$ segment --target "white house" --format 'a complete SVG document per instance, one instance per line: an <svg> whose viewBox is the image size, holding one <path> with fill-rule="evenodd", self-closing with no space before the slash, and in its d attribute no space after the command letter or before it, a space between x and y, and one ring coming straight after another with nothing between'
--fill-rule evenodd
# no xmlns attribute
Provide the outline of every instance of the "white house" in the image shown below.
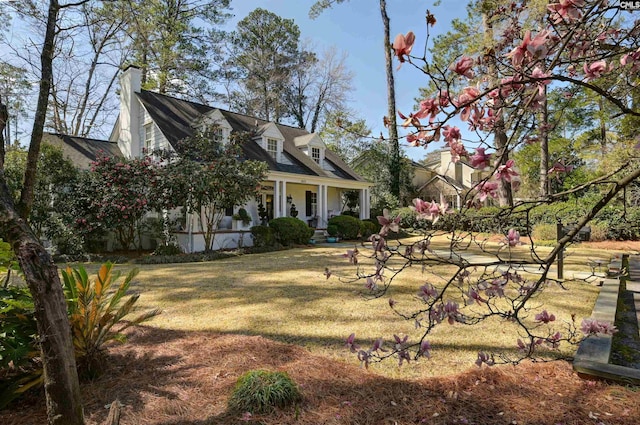
<svg viewBox="0 0 640 425"><path fill-rule="evenodd" d="M359 195L358 215L362 219L369 218L371 184L357 174L333 152L329 150L319 136L302 129L267 121L141 89L141 70L131 65L122 74L120 80L120 112L108 142L61 135L50 135L48 140L61 146L67 155L79 165L88 164L99 150L129 158L142 156L145 149L173 149L173 144L193 135L195 125L204 121L219 125L219 137L223 140L228 139L233 132L249 132L254 135L253 140L243 143L242 152L247 159L265 161L268 165L268 175L262 186L260 198L244 206L252 218L252 225L259 224L258 204L262 203L270 218L289 216L292 203L297 207L298 219L317 229L326 229L328 218L341 213L343 205L342 194L346 191L357 191ZM232 248L240 244L251 245L248 229L238 229L232 224L231 215L240 208L236 206L235 211L229 211L221 223L215 238L214 249ZM196 252L204 249L204 240L196 218L187 216L182 230L178 234L179 243L186 252Z"/></svg>

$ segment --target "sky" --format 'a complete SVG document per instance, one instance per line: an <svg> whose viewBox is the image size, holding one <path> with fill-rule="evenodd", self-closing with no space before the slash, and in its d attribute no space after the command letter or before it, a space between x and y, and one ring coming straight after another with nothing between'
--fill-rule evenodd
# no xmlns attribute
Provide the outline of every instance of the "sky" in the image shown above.
<svg viewBox="0 0 640 425"><path fill-rule="evenodd" d="M386 78L384 60L383 27L378 0L348 0L324 11L315 21L309 18L308 13L315 0L232 0L234 18L228 22L228 29L234 29L237 22L259 7L270 11L284 18L293 19L301 31L301 40L309 40L319 53L329 47L334 46L347 53L347 67L354 75L354 88L351 105L360 118L365 119L373 135L388 134L382 123L387 110ZM392 41L396 34L412 31L417 35L413 51L420 54L424 48L426 37L425 13L428 8L437 18L436 27L430 29L431 36L446 32L449 28L451 20L457 16L464 16L467 0L443 0L441 5L434 7L433 1L417 0L387 0L387 11L390 21L390 32ZM419 87L426 85L426 77L418 70L406 64L400 70L396 70L399 63L394 59L396 94L396 108L405 114L412 112ZM424 148L409 147L404 151L414 160L422 159L426 152Z"/></svg>

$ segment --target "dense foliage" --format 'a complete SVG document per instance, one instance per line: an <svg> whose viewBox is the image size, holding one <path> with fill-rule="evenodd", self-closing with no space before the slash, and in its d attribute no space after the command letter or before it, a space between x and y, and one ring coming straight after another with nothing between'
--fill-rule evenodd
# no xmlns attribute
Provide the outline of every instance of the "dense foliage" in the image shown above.
<svg viewBox="0 0 640 425"><path fill-rule="evenodd" d="M290 217L281 217L269 220L269 227L273 229L275 239L280 244L284 246L289 246L293 244L307 244L314 233L314 229L309 227L306 223L296 218Z"/></svg>

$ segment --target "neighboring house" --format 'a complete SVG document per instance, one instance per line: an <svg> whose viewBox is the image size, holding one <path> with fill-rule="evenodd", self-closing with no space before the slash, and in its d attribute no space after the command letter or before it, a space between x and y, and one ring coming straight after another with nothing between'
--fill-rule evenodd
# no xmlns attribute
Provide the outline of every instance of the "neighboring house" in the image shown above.
<svg viewBox="0 0 640 425"><path fill-rule="evenodd" d="M49 141L62 147L65 154L80 166L88 166L99 150L129 158L142 156L145 150L162 149L173 149L173 144L193 135L195 125L212 124L219 126L219 136L222 141L228 140L232 132L248 132L254 135L252 140L242 144L242 152L247 159L265 161L268 165L268 175L262 186L260 198L243 206L252 217L252 225L259 224L258 207L260 203L266 208L269 218L290 216L291 204L296 204L299 218L317 229L326 229L328 218L341 213L343 192L356 190L359 194L359 215L361 219L369 218L370 204L370 183L356 173L334 153L328 149L318 135L305 130L259 119L141 89L141 70L130 65L122 74L120 80L120 113L109 139L105 141L60 135L48 135ZM235 229L230 216L242 206L237 206L232 210L228 210L216 236L214 249L231 248L241 244L251 245L246 229ZM187 216L177 239L186 252L204 251L204 241L197 217Z"/></svg>
<svg viewBox="0 0 640 425"><path fill-rule="evenodd" d="M440 159L435 159L422 165L423 164L413 163L415 169L414 182L417 192L421 199L429 201L434 200L438 203L441 195L448 203L452 208L460 208L462 199L466 192L473 188L478 182L487 177L489 173L485 171L475 169L463 160L460 160L455 163L451 161L451 154L449 150L440 150Z"/></svg>

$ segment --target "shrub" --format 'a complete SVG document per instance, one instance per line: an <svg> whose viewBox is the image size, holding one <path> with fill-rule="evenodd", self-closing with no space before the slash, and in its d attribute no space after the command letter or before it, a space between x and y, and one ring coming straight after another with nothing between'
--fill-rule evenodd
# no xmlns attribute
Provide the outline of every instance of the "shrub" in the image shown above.
<svg viewBox="0 0 640 425"><path fill-rule="evenodd" d="M157 256L169 256L182 254L183 252L180 246L175 243L171 242L167 244L159 244L154 251L152 255Z"/></svg>
<svg viewBox="0 0 640 425"><path fill-rule="evenodd" d="M33 300L28 289L11 286L4 288L0 288L0 348L0 410L7 406L10 402L18 397L30 388L41 385L43 381L42 369L38 360L40 353L37 341L37 327L34 312Z"/></svg>
<svg viewBox="0 0 640 425"><path fill-rule="evenodd" d="M232 218L236 220L241 220L245 225L251 222L251 217L248 213L245 208L240 208L236 214L234 214Z"/></svg>
<svg viewBox="0 0 640 425"><path fill-rule="evenodd" d="M254 247L272 247L276 245L276 240L273 228L263 225L253 226L250 230L252 235Z"/></svg>
<svg viewBox="0 0 640 425"><path fill-rule="evenodd" d="M603 241L607 239L608 229L607 225L598 221L590 223L591 230L590 241Z"/></svg>
<svg viewBox="0 0 640 425"><path fill-rule="evenodd" d="M394 220L397 216L401 216L400 227L404 229L410 229L408 228L417 229L426 228L425 225L428 221L426 220L419 220L416 211L408 207L403 207L392 212L390 215Z"/></svg>
<svg viewBox="0 0 640 425"><path fill-rule="evenodd" d="M338 226L334 224L329 224L327 227L327 232L329 236L334 237L338 235Z"/></svg>
<svg viewBox="0 0 640 425"><path fill-rule="evenodd" d="M367 238L373 234L375 234L379 232L381 228L380 224L378 222L371 219L366 219L361 221L361 227L360 232L363 237Z"/></svg>
<svg viewBox="0 0 640 425"><path fill-rule="evenodd" d="M267 413L272 411L276 408L285 408L301 400L302 396L297 386L286 372L274 372L262 370L257 370L248 372L239 377L229 400L229 408L234 411L240 412L261 413Z"/></svg>
<svg viewBox="0 0 640 425"><path fill-rule="evenodd" d="M328 225L336 225L338 234L341 238L349 240L356 239L359 237L361 221L357 218L346 215L341 215L333 217L328 221Z"/></svg>
<svg viewBox="0 0 640 425"><path fill-rule="evenodd" d="M535 241L555 241L557 238L557 225L553 224L540 223L542 224L537 224L533 227L532 236Z"/></svg>
<svg viewBox="0 0 640 425"><path fill-rule="evenodd" d="M307 244L310 238L314 233L314 229L310 228L302 221L296 218L290 217L281 217L270 220L269 226L273 229L276 241L284 246L288 246L292 244Z"/></svg>
<svg viewBox="0 0 640 425"><path fill-rule="evenodd" d="M135 294L124 300L132 280L137 274L137 269L132 270L113 292L109 289L120 277L120 273L112 273L112 263L108 262L100 267L95 279L90 279L85 269L81 266L76 269L66 268L62 273L76 356L80 376L95 377L102 371L104 364L103 360L105 344L110 341L124 342L126 338L121 332L127 328L145 321L159 314L160 310L151 310L125 322L124 319L132 310L140 295Z"/></svg>

